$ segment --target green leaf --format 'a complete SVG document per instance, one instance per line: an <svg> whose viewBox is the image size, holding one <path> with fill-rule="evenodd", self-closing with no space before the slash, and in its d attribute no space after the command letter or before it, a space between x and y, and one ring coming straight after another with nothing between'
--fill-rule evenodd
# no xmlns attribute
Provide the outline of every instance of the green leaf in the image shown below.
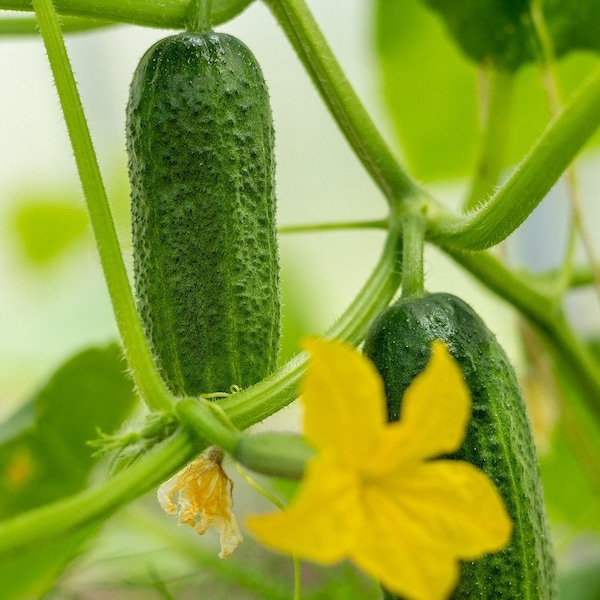
<svg viewBox="0 0 600 600"><path fill-rule="evenodd" d="M57 578L64 570L67 565L80 554L82 546L98 528L95 526L85 528L56 540L10 555L0 555L0 579L2 583L2 598L13 600L31 600L35 598L41 598L47 591L51 589Z"/></svg>
<svg viewBox="0 0 600 600"><path fill-rule="evenodd" d="M378 0L376 19L377 44L383 82L384 97L409 169L417 178L426 181L463 177L473 172L479 141L477 95L477 67L462 54L447 33L440 19L419 0ZM511 120L504 125L508 129L505 162L507 168L521 160L548 123L550 116L538 66L531 65L517 72L513 92ZM556 71L565 99L573 93L598 64L597 56L588 54L574 53L558 62ZM597 133L591 142L596 145L600 138Z"/></svg>
<svg viewBox="0 0 600 600"><path fill-rule="evenodd" d="M598 496L591 483L585 466L574 451L570 438L561 424L553 434L551 453L540 457L540 468L544 491L545 500L550 517L553 522L578 528L582 526L600 531L600 515L596 511L598 504ZM584 524L581 520L583 515L588 515L589 519Z"/></svg>
<svg viewBox="0 0 600 600"><path fill-rule="evenodd" d="M94 462L92 451L85 443L96 437L96 428L110 432L119 426L132 409L135 399L132 383L126 373L126 366L118 346L112 345L106 348L85 350L66 362L19 412L0 427L0 439L4 440L0 448L0 518L6 518L71 494L85 487Z"/></svg>
<svg viewBox="0 0 600 600"><path fill-rule="evenodd" d="M447 37L440 22L416 0L378 0L376 21L378 50L382 68L384 95L409 168L417 178L428 180L446 178L469 172L474 161L477 136L476 105L476 73Z"/></svg>
<svg viewBox="0 0 600 600"><path fill-rule="evenodd" d="M539 45L533 24L530 0L463 0L459 2L452 0L422 0L431 8L440 14L452 36L465 55L477 63L503 70L514 71L529 62L536 60L539 54ZM600 50L600 37L597 32L600 21L600 4L595 0L540 0L546 25L552 40L554 51L557 57L573 50Z"/></svg>
<svg viewBox="0 0 600 600"><path fill-rule="evenodd" d="M600 561L597 557L595 561L590 561L586 564L580 565L560 574L559 579L559 597L568 600L597 600L600 596Z"/></svg>
<svg viewBox="0 0 600 600"><path fill-rule="evenodd" d="M569 525L576 531L590 529L600 532L600 513L598 509L600 497L600 431L597 424L597 419L590 413L578 387L570 379L560 363L555 363L555 371L563 406L561 420L553 434L551 452L540 458L540 468L548 511L553 520L564 525ZM592 341L589 345L600 367L600 345Z"/></svg>
<svg viewBox="0 0 600 600"><path fill-rule="evenodd" d="M68 360L28 402L0 427L0 518L5 519L38 506L60 499L84 488L96 463L86 442L96 436L96 428L112 432L130 414L136 399L133 386L125 371L127 367L117 344L103 348L88 349ZM28 548L17 555L0 555L0 577L3 593L12 599L37 597L49 587L97 527L93 525L43 545Z"/></svg>
<svg viewBox="0 0 600 600"><path fill-rule="evenodd" d="M63 252L86 233L88 225L88 218L84 208L72 203L59 202L43 199L28 199L18 205L14 212L12 220L19 244L27 257L33 262L41 265L49 263Z"/></svg>

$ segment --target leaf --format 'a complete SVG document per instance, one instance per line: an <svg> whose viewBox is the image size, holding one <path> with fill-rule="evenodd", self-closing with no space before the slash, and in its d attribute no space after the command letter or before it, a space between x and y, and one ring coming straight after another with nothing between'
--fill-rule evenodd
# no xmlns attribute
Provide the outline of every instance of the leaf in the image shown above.
<svg viewBox="0 0 600 600"><path fill-rule="evenodd" d="M111 345L105 348L88 349L68 360L28 402L0 427L0 518L6 519L32 508L63 498L84 488L96 462L86 442L96 436L96 427L109 432L118 427L132 410L135 400L133 385L126 372L126 364L117 345ZM11 589L10 599L37 597L48 588L78 551L82 544L97 528L96 524L43 545L25 549L17 555L0 555L0 579L4 593Z"/></svg>
<svg viewBox="0 0 600 600"><path fill-rule="evenodd" d="M540 458L540 468L548 511L554 521L573 527L573 531L578 531L584 528L600 532L600 513L598 509L600 497L600 431L596 417L589 412L587 405L582 398L580 388L573 384L560 363L555 363L555 371L562 398L563 409L560 423L553 435L551 452ZM588 344L600 366L600 354L597 350L600 346L594 341Z"/></svg>
<svg viewBox="0 0 600 600"><path fill-rule="evenodd" d="M551 452L540 458L540 467L545 499L549 515L553 522L578 528L582 526L591 527L600 532L600 515L595 512L598 505L598 497L589 479L585 466L574 452L568 437L565 433L563 426L559 426L553 435ZM589 515L591 519L582 524L581 519L583 515Z"/></svg>
<svg viewBox="0 0 600 600"><path fill-rule="evenodd" d="M469 172L474 161L477 136L476 107L476 85L475 70L460 54L447 37L440 22L416 0L378 0L376 21L378 54L381 62L385 99L409 167L417 178L428 180L451 177Z"/></svg>
<svg viewBox="0 0 600 600"><path fill-rule="evenodd" d="M2 583L2 598L13 600L29 600L42 597L53 585L68 563L79 555L82 546L97 529L97 526L89 526L80 530L34 548L30 548L8 556L4 555L0 556L0 579Z"/></svg>
<svg viewBox="0 0 600 600"><path fill-rule="evenodd" d="M384 97L410 171L419 179L431 181L465 176L473 172L478 145L477 66L462 54L447 33L440 19L419 0L378 0L376 20L377 43L383 81ZM520 161L546 126L550 117L539 68L531 64L515 75L511 120L505 124L508 138L504 164L508 167ZM565 100L575 91L598 64L597 56L573 52L555 66ZM597 132L591 143L598 144L600 137Z"/></svg>
<svg viewBox="0 0 600 600"><path fill-rule="evenodd" d="M41 265L49 263L85 234L88 226L88 218L84 209L71 203L57 202L47 199L28 199L18 205L13 215L13 225L17 234L19 242L26 256L34 263Z"/></svg>
<svg viewBox="0 0 600 600"><path fill-rule="evenodd" d="M246 7L255 0L212 0L212 7L211 9L213 24L219 24L229 20L241 13Z"/></svg>
<svg viewBox="0 0 600 600"><path fill-rule="evenodd" d="M559 597L570 600L597 600L600 596L600 559L596 558L596 560L583 565L579 565L560 574L559 579Z"/></svg>
<svg viewBox="0 0 600 600"><path fill-rule="evenodd" d="M422 0L442 17L448 30L466 56L477 63L503 70L514 71L539 57L539 45L531 14L531 0L463 0L459 2L452 0ZM600 50L600 4L595 0L541 0L545 23L552 40L554 52L559 57L573 50Z"/></svg>

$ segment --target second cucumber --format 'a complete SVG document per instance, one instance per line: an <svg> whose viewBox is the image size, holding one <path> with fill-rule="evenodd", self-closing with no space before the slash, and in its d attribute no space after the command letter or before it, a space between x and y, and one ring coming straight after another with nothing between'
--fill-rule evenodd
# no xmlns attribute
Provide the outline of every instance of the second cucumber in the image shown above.
<svg viewBox="0 0 600 600"><path fill-rule="evenodd" d="M274 135L269 100L264 78L254 56L244 44L230 35L212 32L178 34L159 41L145 53L133 77L127 113L127 144L132 195L132 221L135 283L139 310L160 372L174 395L228 392L232 386L249 387L271 372L276 364L280 333L279 271L275 224L274 162Z"/></svg>

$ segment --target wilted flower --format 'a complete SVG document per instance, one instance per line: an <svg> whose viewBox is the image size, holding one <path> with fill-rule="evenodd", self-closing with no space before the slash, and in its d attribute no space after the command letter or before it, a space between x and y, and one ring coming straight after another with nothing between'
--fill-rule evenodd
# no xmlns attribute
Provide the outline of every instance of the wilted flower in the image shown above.
<svg viewBox="0 0 600 600"><path fill-rule="evenodd" d="M179 523L191 525L199 535L204 534L211 525L220 533L221 550L218 557L228 558L243 540L232 510L232 495L233 483L222 468L223 453L220 449L213 447L208 451L207 456L196 459L159 487L157 494L160 505L169 515L179 514ZM176 504L173 499L177 493L178 497Z"/></svg>

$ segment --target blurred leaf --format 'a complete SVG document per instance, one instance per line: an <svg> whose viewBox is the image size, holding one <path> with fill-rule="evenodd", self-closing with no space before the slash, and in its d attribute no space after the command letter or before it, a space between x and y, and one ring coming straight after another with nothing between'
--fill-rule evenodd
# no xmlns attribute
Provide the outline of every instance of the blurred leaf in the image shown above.
<svg viewBox="0 0 600 600"><path fill-rule="evenodd" d="M89 526L75 532L41 545L23 550L16 554L0 556L0 579L2 583L1 598L9 600L30 600L41 598L54 584L58 576L62 573L69 562L78 556L81 551L82 546L96 530L97 526Z"/></svg>
<svg viewBox="0 0 600 600"><path fill-rule="evenodd" d="M408 165L416 177L427 180L446 178L464 174L470 170L474 160L477 135L475 70L460 54L447 37L440 22L416 0L377 0L377 42L382 71L385 98L405 154Z"/></svg>
<svg viewBox="0 0 600 600"><path fill-rule="evenodd" d="M85 442L95 437L97 427L107 431L116 429L131 411L136 401L133 386L126 373L127 366L117 345L111 345L105 348L89 349L78 354L62 365L42 388L25 405L0 427L0 518L4 519L77 492L86 486L95 461ZM84 540L96 529L95 525L43 545L25 549L17 555L0 555L0 579L3 593L11 589L10 599L37 597L50 585L74 556Z"/></svg>
<svg viewBox="0 0 600 600"><path fill-rule="evenodd" d="M593 529L600 532L600 431L595 417L589 413L586 403L581 400L579 388L572 383L559 364L555 364L555 371L562 398L562 413L561 420L553 436L551 453L540 458L540 466L546 501L551 517L559 523L570 525L575 532L584 529ZM594 353L596 344L592 343L590 347ZM600 355L596 354L600 365Z"/></svg>
<svg viewBox="0 0 600 600"><path fill-rule="evenodd" d="M464 53L477 63L505 70L512 71L536 59L539 52L536 33L532 23L530 0L463 0L459 2L452 0L422 0L441 15L449 31ZM596 0L541 0L545 21L553 42L554 51L558 57L572 50L600 50L600 3Z"/></svg>
<svg viewBox="0 0 600 600"><path fill-rule="evenodd" d="M135 399L132 383L125 372L127 368L118 346L112 345L106 348L84 350L65 363L24 407L0 427L0 440L4 440L0 448L0 518L6 518L28 509L59 499L85 487L90 472L95 462L86 442L96 437L96 428L112 432L132 410Z"/></svg>
<svg viewBox="0 0 600 600"><path fill-rule="evenodd" d="M554 433L552 441L552 451L540 458L540 468L546 504L552 521L570 526L576 529L583 527L589 528L593 527L600 532L600 512L598 512L598 498L578 455L574 453L572 446L565 434L564 425L560 425Z"/></svg>
<svg viewBox="0 0 600 600"><path fill-rule="evenodd" d="M83 236L87 230L88 218L84 208L64 202L60 203L42 199L38 201L32 199L18 204L13 215L13 223L19 242L28 258L33 262L41 265L46 264L53 260L72 244Z"/></svg>
<svg viewBox="0 0 600 600"><path fill-rule="evenodd" d="M418 0L377 0L376 33L385 100L409 168L417 178L427 181L466 176L473 171L478 142L477 68L461 53L446 33L440 20ZM518 162L530 148L549 121L549 112L538 66L531 65L519 71L515 80L511 122L505 125L509 128L505 163L507 167ZM598 64L598 58L592 54L573 53L557 63L557 75L566 100ZM600 139L598 132L591 142L597 144Z"/></svg>
<svg viewBox="0 0 600 600"><path fill-rule="evenodd" d="M559 598L566 600L598 600L600 597L600 561L596 561L570 570L560 574L559 581Z"/></svg>

